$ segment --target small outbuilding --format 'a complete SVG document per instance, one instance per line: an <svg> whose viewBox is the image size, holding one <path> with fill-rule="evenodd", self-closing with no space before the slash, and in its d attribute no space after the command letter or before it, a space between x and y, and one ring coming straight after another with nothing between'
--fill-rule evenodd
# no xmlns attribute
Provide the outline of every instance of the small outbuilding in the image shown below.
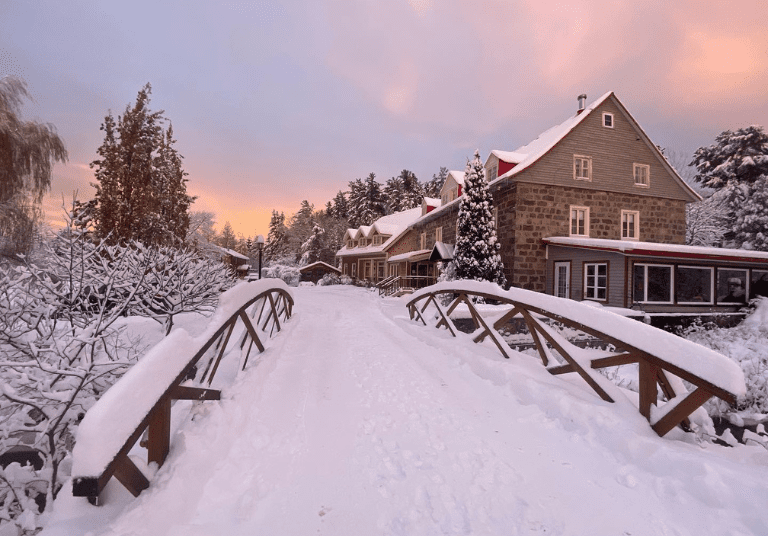
<svg viewBox="0 0 768 536"><path fill-rule="evenodd" d="M341 270L321 261L317 261L317 262L310 264L299 269L300 275L300 282L310 281L311 282L316 283L327 274L334 274L337 276L341 276Z"/></svg>

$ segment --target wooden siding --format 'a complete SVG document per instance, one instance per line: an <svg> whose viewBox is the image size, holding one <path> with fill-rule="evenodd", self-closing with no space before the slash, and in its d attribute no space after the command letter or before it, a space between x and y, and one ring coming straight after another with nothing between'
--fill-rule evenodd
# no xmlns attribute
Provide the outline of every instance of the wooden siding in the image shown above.
<svg viewBox="0 0 768 536"><path fill-rule="evenodd" d="M606 306L625 307L626 283L626 276L625 257L617 253L558 247L550 245L546 265L547 288L545 293L554 294L553 286L554 276L554 262L565 261L571 261L571 299L579 301L584 300L584 263L608 263L607 301L591 300Z"/></svg>
<svg viewBox="0 0 768 536"><path fill-rule="evenodd" d="M613 99L609 98L597 108L547 153L529 167L513 176L512 180L629 194L679 200L689 202L693 200L690 193L673 177L655 150L648 146L645 136L635 127ZM573 163L574 154L592 158L592 181L574 180ZM634 186L633 163L650 165L650 184L647 188ZM614 117L614 128L602 127L602 112L612 113Z"/></svg>

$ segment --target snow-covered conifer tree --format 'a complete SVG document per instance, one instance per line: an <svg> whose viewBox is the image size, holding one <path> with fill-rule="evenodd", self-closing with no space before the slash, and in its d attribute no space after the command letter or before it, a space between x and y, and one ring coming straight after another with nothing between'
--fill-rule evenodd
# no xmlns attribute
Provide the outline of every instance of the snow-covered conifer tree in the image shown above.
<svg viewBox="0 0 768 536"><path fill-rule="evenodd" d="M503 286L506 282L500 252L501 246L497 239L493 212L492 199L485 178L484 167L477 150L472 161L468 161L465 173L465 188L459 204L456 245L454 252L454 259L457 277L461 279L487 280Z"/></svg>
<svg viewBox="0 0 768 536"><path fill-rule="evenodd" d="M768 190L768 137L760 126L751 126L734 131L727 130L716 137L716 143L710 146L699 148L695 153L691 165L695 165L698 172L694 179L706 187L721 191L727 200L728 210L728 232L726 236L726 245L750 249L768 250Z"/></svg>

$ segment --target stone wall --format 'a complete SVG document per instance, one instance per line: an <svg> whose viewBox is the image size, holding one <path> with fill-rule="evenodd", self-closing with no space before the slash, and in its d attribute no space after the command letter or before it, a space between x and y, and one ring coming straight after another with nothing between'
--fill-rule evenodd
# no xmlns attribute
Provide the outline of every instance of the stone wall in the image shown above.
<svg viewBox="0 0 768 536"><path fill-rule="evenodd" d="M546 287L546 269L545 248L541 242L542 238L552 236L569 236L570 205L590 207L589 238L621 240L621 210L631 210L640 212L639 241L673 244L685 244L685 201L629 194L605 192L575 188L518 182L497 189L493 192L495 204L498 208L499 236L502 246L502 258L508 283L514 286L544 292Z"/></svg>

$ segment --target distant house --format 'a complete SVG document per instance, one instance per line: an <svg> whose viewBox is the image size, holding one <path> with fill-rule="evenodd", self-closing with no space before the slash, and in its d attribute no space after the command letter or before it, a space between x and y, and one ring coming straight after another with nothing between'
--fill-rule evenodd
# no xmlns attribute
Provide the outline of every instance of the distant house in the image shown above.
<svg viewBox="0 0 768 536"><path fill-rule="evenodd" d="M337 262L340 266L343 274L369 283L376 283L386 277L386 267L387 253L385 248L403 232L412 221L419 217L424 208L415 208L383 217L370 226L362 226L356 229L347 229L344 238L345 245L336 253Z"/></svg>
<svg viewBox="0 0 768 536"><path fill-rule="evenodd" d="M341 270L326 263L318 260L317 262L307 265L299 269L300 277L300 282L308 281L316 283L320 280L327 274L341 275Z"/></svg>
<svg viewBox="0 0 768 536"><path fill-rule="evenodd" d="M249 258L246 256L241 254L234 250L214 245L210 245L219 253L221 261L232 269L236 274L238 278L244 278L250 269Z"/></svg>

